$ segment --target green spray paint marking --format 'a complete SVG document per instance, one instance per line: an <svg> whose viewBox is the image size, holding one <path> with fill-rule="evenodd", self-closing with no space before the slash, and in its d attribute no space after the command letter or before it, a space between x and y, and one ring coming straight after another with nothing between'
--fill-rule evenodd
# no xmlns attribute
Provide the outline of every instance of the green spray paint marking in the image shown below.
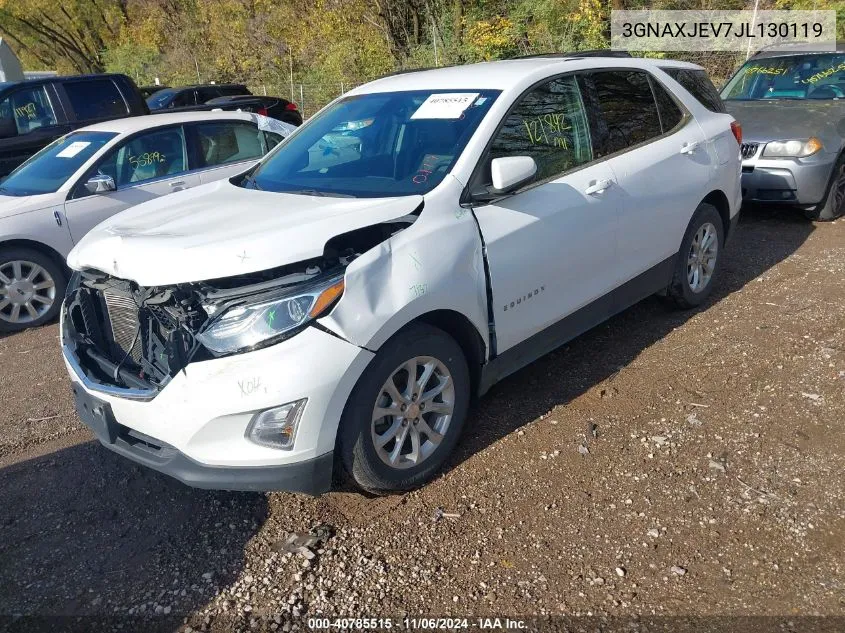
<svg viewBox="0 0 845 633"><path fill-rule="evenodd" d="M273 309L273 310L269 312L267 318L267 322L270 327L272 327L275 317L276 313L276 309Z"/></svg>

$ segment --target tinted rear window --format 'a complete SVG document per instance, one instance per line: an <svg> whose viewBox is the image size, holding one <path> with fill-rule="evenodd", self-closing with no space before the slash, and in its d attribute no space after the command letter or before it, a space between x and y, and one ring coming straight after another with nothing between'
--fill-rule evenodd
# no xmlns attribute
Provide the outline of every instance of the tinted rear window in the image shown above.
<svg viewBox="0 0 845 633"><path fill-rule="evenodd" d="M661 69L680 84L698 100L704 107L713 112L717 112L724 113L726 110L718 91L712 83L704 70L687 69L679 68L663 68Z"/></svg>
<svg viewBox="0 0 845 633"><path fill-rule="evenodd" d="M656 80L652 77L650 77L651 84L655 99L656 99L662 127L664 133L668 132L673 129L680 123L683 118L683 112L665 88Z"/></svg>
<svg viewBox="0 0 845 633"><path fill-rule="evenodd" d="M591 93L590 100L596 99L597 112L593 113L593 140L595 156L599 157L619 151L661 135L662 130L656 103L646 74L640 71L615 70L594 72L587 75L588 88L587 92Z"/></svg>
<svg viewBox="0 0 845 633"><path fill-rule="evenodd" d="M128 114L128 108L120 92L114 82L109 79L95 79L82 81L68 82L63 84L69 100L78 119L82 120L119 117Z"/></svg>

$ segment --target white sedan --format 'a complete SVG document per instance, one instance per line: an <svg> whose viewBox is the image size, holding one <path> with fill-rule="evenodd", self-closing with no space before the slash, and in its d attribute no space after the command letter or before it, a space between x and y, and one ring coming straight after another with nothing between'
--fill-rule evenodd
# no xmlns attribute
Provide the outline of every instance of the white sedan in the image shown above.
<svg viewBox="0 0 845 633"><path fill-rule="evenodd" d="M290 125L254 113L228 112L197 112L143 116L110 121L82 128L55 141L20 166L0 184L0 332L10 332L41 324L56 316L67 281L65 258L75 243L98 223L129 207L180 190L238 174L247 169L296 128Z"/></svg>

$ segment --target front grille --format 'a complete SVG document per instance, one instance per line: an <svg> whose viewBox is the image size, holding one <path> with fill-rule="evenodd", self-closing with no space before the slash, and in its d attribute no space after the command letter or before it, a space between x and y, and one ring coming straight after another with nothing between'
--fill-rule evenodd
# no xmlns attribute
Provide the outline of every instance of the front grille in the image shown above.
<svg viewBox="0 0 845 633"><path fill-rule="evenodd" d="M126 354L137 362L141 357L141 338L137 335L139 326L138 308L132 296L107 290L102 293L106 306L114 343Z"/></svg>
<svg viewBox="0 0 845 633"><path fill-rule="evenodd" d="M742 143L740 148L742 159L748 159L753 158L757 154L759 147L759 143Z"/></svg>

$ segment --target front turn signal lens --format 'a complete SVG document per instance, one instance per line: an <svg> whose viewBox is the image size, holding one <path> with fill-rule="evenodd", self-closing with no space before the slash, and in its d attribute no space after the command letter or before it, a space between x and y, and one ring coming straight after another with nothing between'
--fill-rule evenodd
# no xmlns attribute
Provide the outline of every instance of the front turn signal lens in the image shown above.
<svg viewBox="0 0 845 633"><path fill-rule="evenodd" d="M310 318L317 318L342 295L345 287L344 279L342 279L325 289L317 298L309 313Z"/></svg>

